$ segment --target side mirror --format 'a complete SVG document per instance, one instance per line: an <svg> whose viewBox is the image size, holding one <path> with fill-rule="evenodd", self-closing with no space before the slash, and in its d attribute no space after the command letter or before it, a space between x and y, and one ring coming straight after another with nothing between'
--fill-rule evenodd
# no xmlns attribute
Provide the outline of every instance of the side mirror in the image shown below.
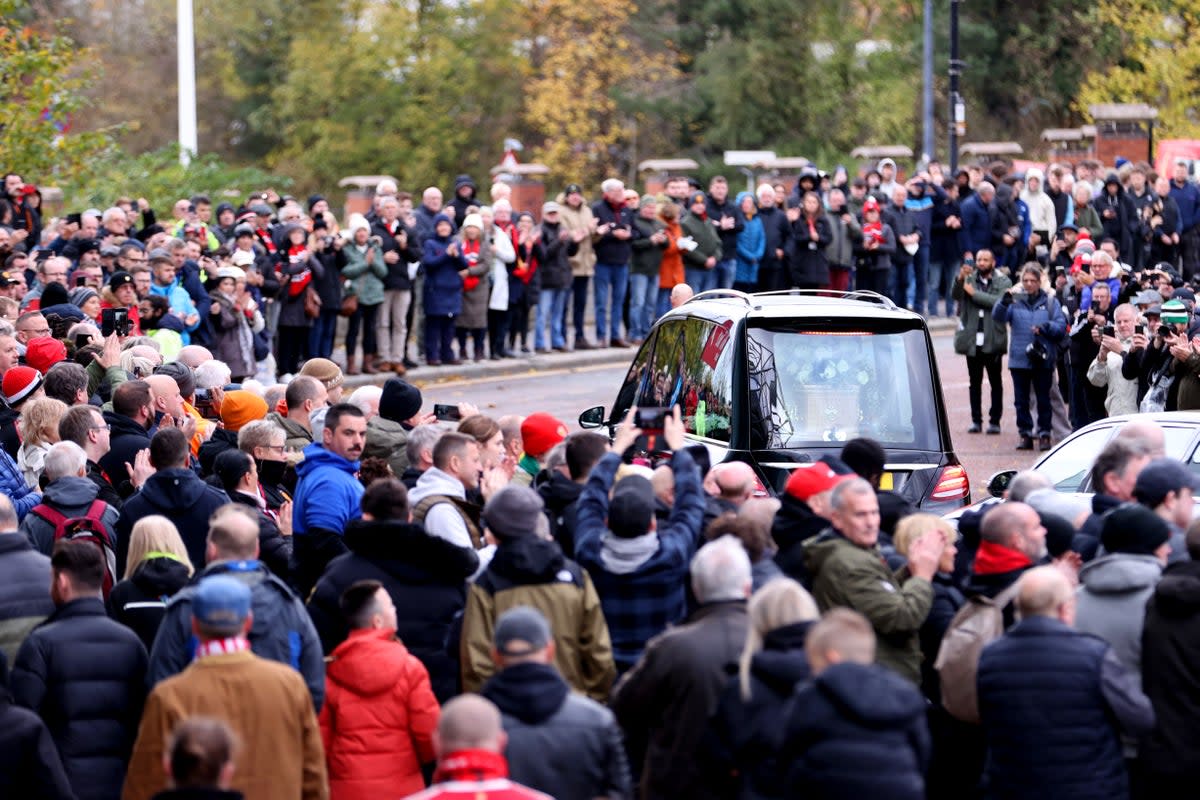
<svg viewBox="0 0 1200 800"><path fill-rule="evenodd" d="M605 410L603 406L596 406L586 410L579 415L578 420L579 426L583 429L593 429L601 427L605 424Z"/></svg>
<svg viewBox="0 0 1200 800"><path fill-rule="evenodd" d="M1007 490L1013 478L1017 474L1017 470L1010 469L998 472L992 475L989 480L987 486L987 490L992 497L999 498L1003 498L1004 494Z"/></svg>

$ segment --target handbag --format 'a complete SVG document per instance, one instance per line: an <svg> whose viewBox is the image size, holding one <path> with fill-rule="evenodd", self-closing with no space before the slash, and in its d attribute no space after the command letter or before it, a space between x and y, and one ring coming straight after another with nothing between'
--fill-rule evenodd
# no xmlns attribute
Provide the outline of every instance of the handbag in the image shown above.
<svg viewBox="0 0 1200 800"><path fill-rule="evenodd" d="M339 311L339 315L343 317L351 317L357 312L359 305L358 296L352 292L348 292L343 294Z"/></svg>
<svg viewBox="0 0 1200 800"><path fill-rule="evenodd" d="M322 308L322 302L318 293L310 285L305 287L304 294L304 310L306 318L315 319L320 316Z"/></svg>

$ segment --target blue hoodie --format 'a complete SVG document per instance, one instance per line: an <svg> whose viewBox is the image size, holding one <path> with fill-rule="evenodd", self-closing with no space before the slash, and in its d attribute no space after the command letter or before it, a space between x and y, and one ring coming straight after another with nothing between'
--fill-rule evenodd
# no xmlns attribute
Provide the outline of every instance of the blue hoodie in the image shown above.
<svg viewBox="0 0 1200 800"><path fill-rule="evenodd" d="M295 468L299 479L294 499L293 530L296 535L306 535L310 529L324 529L342 535L349 521L361 517L361 499L365 489L356 477L360 465L325 449L321 444L313 443L304 448L304 460Z"/></svg>
<svg viewBox="0 0 1200 800"><path fill-rule="evenodd" d="M737 235L736 253L737 263L735 282L756 284L760 261L764 255L766 243L764 225L756 212L751 218L743 217L744 227ZM753 193L742 191L736 197L735 206L740 214L744 198L754 198Z"/></svg>

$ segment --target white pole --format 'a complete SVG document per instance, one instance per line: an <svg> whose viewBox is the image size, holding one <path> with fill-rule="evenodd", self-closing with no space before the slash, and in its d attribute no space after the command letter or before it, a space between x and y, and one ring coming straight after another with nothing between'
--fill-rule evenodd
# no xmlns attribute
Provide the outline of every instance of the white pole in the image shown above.
<svg viewBox="0 0 1200 800"><path fill-rule="evenodd" d="M177 61L178 103L178 135L180 150L180 161L186 167L198 150L195 77L193 0L177 0L177 36L178 44Z"/></svg>

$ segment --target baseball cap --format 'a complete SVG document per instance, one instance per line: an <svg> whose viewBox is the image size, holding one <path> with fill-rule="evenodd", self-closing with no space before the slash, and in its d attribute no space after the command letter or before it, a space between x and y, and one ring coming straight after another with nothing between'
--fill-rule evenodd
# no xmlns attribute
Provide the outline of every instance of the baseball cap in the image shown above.
<svg viewBox="0 0 1200 800"><path fill-rule="evenodd" d="M652 485L646 478L639 475L630 475L617 482L610 501L608 518L610 530L619 538L633 538L647 533L654 514L655 498Z"/></svg>
<svg viewBox="0 0 1200 800"><path fill-rule="evenodd" d="M1190 488L1195 492L1200 491L1200 478L1177 460L1166 458L1159 458L1149 462L1138 475L1133 494L1137 501L1145 506L1152 508L1160 504L1169 492Z"/></svg>
<svg viewBox="0 0 1200 800"><path fill-rule="evenodd" d="M548 201L543 204L542 211L543 214L554 213L559 212L561 209L560 205L554 201Z"/></svg>
<svg viewBox="0 0 1200 800"><path fill-rule="evenodd" d="M827 463L819 462L808 465L803 465L793 470L786 484L785 491L791 497L806 502L812 497L823 492L831 490L840 482L853 476L834 471Z"/></svg>
<svg viewBox="0 0 1200 800"><path fill-rule="evenodd" d="M545 648L551 640L552 635L548 621L538 610L528 606L515 606L499 616L496 622L493 644L500 655L513 657L529 655Z"/></svg>
<svg viewBox="0 0 1200 800"><path fill-rule="evenodd" d="M200 624L219 632L235 633L239 631L249 615L251 607L251 594L247 585L227 575L216 575L202 579L192 597L192 615Z"/></svg>
<svg viewBox="0 0 1200 800"><path fill-rule="evenodd" d="M483 520L489 530L496 536L503 539L514 538L534 534L539 530L539 518L544 518L544 502L539 494L531 488L523 486L507 486L495 494L486 504L482 512Z"/></svg>

